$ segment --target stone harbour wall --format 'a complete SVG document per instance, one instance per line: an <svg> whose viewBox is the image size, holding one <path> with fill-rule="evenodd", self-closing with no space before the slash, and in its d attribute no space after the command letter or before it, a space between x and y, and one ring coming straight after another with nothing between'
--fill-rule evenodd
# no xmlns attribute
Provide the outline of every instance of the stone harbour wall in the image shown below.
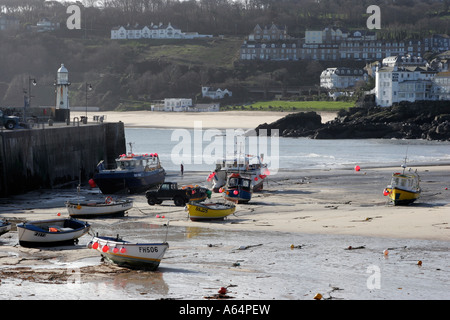
<svg viewBox="0 0 450 320"><path fill-rule="evenodd" d="M44 188L52 188L75 184L81 179L82 183L93 177L98 163L103 159L108 166L113 164L116 157L120 154L126 153L125 132L123 122L117 123L102 123L91 125L48 126L40 129L1 130L0 135L0 197L16 194L21 194L33 190Z"/></svg>

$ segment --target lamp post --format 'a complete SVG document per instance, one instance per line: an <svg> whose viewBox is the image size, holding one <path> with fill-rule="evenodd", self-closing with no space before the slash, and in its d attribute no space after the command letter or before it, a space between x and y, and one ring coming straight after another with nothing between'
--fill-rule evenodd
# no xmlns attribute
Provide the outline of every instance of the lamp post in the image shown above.
<svg viewBox="0 0 450 320"><path fill-rule="evenodd" d="M31 87L32 85L35 86L37 85L36 79L32 78L29 75L28 84L27 98L26 101L24 103L23 118L23 122L26 123L26 108L28 104L28 107L31 107L31 97L32 99L31 91Z"/></svg>
<svg viewBox="0 0 450 320"><path fill-rule="evenodd" d="M93 89L91 84L86 82L85 86L85 90L86 106L86 120L87 122L87 117L88 101L88 91L91 91Z"/></svg>

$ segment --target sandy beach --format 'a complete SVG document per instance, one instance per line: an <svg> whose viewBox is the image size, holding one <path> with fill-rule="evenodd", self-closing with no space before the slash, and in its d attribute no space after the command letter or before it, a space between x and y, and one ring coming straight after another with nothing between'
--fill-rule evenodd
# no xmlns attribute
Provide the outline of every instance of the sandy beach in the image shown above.
<svg viewBox="0 0 450 320"><path fill-rule="evenodd" d="M96 251L85 248L91 236L82 236L79 244L71 248L53 249L31 249L18 246L16 229L0 237L0 259L1 299L105 299L123 297L127 299L190 299L203 300L217 293L218 288L228 285L230 297L237 299L264 299L311 300L318 293L329 299L449 299L450 269L449 245L450 237L450 166L435 166L431 165L417 168L421 177L422 197L410 206L391 206L382 192L395 168L362 168L358 172L351 169L280 171L268 179L262 192L255 193L248 204L239 204L235 214L220 222L194 222L189 220L185 210L168 201L160 205L149 206L144 195L131 195L135 205L124 217L108 219L89 219L93 232L118 234L134 239L164 238L167 223L169 227L167 239L170 247L157 272L132 271L102 263ZM67 214L64 204L67 200L77 198L76 189L41 190L0 200L0 217L14 222L45 219ZM186 120L187 115L174 115L172 123L167 114L143 113L107 113L107 121L120 120L131 126L152 126L152 121L174 128L181 127L195 118ZM271 122L286 114L258 114L258 120L251 114L240 114L232 128L252 128L263 122ZM177 173L169 173L166 180L186 184L206 185L207 172L185 172L183 178ZM227 115L204 115L201 120L218 128L229 127L228 116L236 119L235 114ZM80 195L84 198L105 198L97 189L85 186ZM370 282L376 274L382 282ZM221 194L214 193L212 199L221 199ZM388 248L389 254L382 254Z"/></svg>
<svg viewBox="0 0 450 320"><path fill-rule="evenodd" d="M89 121L92 121L94 115L104 116L105 121L110 122L115 122L122 121L126 127L172 128L184 128L189 129L194 128L195 121L201 121L203 128L207 129L211 128L222 129L230 128L241 129L253 129L264 122L271 123L289 114L290 112L249 111L200 112L198 113L192 112L155 112L149 111L123 112L99 111L97 112L87 112ZM337 112L316 112L322 116L322 122L324 123L335 118ZM71 111L71 118L84 116L87 114L82 111Z"/></svg>

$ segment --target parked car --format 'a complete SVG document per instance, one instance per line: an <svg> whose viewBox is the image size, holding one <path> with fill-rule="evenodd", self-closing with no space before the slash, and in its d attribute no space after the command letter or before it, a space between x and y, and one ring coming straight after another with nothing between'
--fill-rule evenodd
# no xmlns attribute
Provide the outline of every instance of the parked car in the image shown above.
<svg viewBox="0 0 450 320"><path fill-rule="evenodd" d="M176 206L184 206L187 202L192 201L201 201L211 196L211 191L208 189L203 187L188 185L178 189L178 184L175 182L166 182L161 184L158 190L150 190L146 192L147 201L149 205L161 204L165 200L173 200Z"/></svg>
<svg viewBox="0 0 450 320"><path fill-rule="evenodd" d="M0 111L0 125L4 126L7 129L11 130L19 127L19 117L15 116L9 116L5 114L4 113L1 109Z"/></svg>

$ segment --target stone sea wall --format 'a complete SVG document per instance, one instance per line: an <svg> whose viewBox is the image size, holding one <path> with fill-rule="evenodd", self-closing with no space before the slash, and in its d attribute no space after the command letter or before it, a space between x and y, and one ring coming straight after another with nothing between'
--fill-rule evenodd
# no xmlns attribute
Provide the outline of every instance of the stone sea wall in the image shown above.
<svg viewBox="0 0 450 320"><path fill-rule="evenodd" d="M99 161L103 160L108 164L113 164L116 157L120 154L126 153L126 145L123 122L117 123L103 123L91 125L68 126L50 126L40 129L3 130L0 134L0 196L19 194L42 188L51 188L63 186L70 183L78 183L80 178L83 183L92 177Z"/></svg>

